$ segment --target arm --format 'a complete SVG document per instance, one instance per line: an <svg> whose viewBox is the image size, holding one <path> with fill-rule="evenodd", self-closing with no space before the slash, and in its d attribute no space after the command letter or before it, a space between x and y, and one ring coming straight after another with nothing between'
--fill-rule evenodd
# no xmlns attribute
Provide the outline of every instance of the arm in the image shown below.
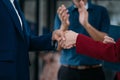
<svg viewBox="0 0 120 80"><path fill-rule="evenodd" d="M31 50L34 51L32 50L37 51L35 50L39 51L48 50L53 50L54 48L52 44L52 37L51 39L52 34L47 34L43 35L38 37L39 36L32 36L30 39L30 50Z"/></svg>
<svg viewBox="0 0 120 80"><path fill-rule="evenodd" d="M96 29L91 25L89 23L85 25L85 28L86 30L93 39L97 41L103 41L104 40L104 36L108 35L107 34Z"/></svg>
<svg viewBox="0 0 120 80"><path fill-rule="evenodd" d="M107 34L103 32L100 32L105 30L109 27L108 26L110 23L109 17L107 13L106 9L102 8L101 13L102 13L102 17L100 21L100 25L98 26L101 26L101 31L98 30L93 27L88 21L88 13L86 9L85 10L85 5L81 2L80 1L81 8L78 9L80 16L79 17L79 21L83 26L92 38L97 41L103 41L104 40L104 36L108 35ZM102 29L103 28L105 29Z"/></svg>
<svg viewBox="0 0 120 80"><path fill-rule="evenodd" d="M111 43L107 44L105 44L101 42L95 41L92 39L86 36L79 34L76 41L76 51L79 53L89 56L99 59L100 59L112 62L120 62L120 39L117 43L116 41L116 44Z"/></svg>
<svg viewBox="0 0 120 80"><path fill-rule="evenodd" d="M59 24L60 28L60 30L64 32L65 31L67 30L69 25L70 25L69 18L69 16L67 8L63 5L59 7L57 11L58 15L55 19L55 27L59 27L58 26L57 24L59 23L57 22L61 22L61 24ZM62 49L59 43L58 42L57 50L60 51ZM57 25L57 26L56 26L56 25Z"/></svg>
<svg viewBox="0 0 120 80"><path fill-rule="evenodd" d="M54 33L45 34L41 36L32 36L30 39L30 50L38 50L40 51L43 50L41 51L46 50L54 50L56 46L54 42L56 41L60 41L58 40L63 39L64 41L64 32L61 30L56 30L54 31L52 32Z"/></svg>
<svg viewBox="0 0 120 80"><path fill-rule="evenodd" d="M65 39L67 40L61 42L62 44L60 45L64 45L62 47L66 49L68 49L72 47L72 46L76 46L76 50L78 54L82 54L93 57L94 58L100 59L112 62L120 62L120 40L115 43L109 43L105 44L101 42L93 40L93 39L81 34L75 33L77 32L70 31L66 31L65 35Z"/></svg>

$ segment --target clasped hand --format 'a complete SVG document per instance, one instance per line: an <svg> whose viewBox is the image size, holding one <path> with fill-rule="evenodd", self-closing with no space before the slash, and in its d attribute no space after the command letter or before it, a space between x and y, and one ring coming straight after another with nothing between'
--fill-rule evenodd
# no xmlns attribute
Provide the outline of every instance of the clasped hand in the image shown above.
<svg viewBox="0 0 120 80"><path fill-rule="evenodd" d="M69 49L75 46L78 34L79 33L74 32L70 30L63 31L61 30L57 30L53 32L52 40L53 38L53 40L57 40L57 41L60 45L61 47L65 49Z"/></svg>

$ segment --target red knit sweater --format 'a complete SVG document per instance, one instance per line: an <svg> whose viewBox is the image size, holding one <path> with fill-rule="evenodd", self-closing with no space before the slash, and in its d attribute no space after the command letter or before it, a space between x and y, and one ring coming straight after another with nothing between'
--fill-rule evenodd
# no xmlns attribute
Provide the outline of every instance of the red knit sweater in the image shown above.
<svg viewBox="0 0 120 80"><path fill-rule="evenodd" d="M111 43L107 44L101 43L103 42L95 41L92 39L88 37L81 34L79 34L77 38L76 45L76 49L77 53L83 54L97 59L105 60L111 62L120 62L120 40L117 41L116 44ZM119 80L120 80L120 72L117 73L118 79Z"/></svg>

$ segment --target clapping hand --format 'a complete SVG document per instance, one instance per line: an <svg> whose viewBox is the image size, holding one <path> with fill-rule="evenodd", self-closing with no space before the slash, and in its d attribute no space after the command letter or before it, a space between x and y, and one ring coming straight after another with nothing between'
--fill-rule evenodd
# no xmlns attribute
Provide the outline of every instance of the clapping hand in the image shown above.
<svg viewBox="0 0 120 80"><path fill-rule="evenodd" d="M69 20L69 16L67 8L63 5L59 7L57 11L59 17L61 21L61 26L68 27L70 24Z"/></svg>
<svg viewBox="0 0 120 80"><path fill-rule="evenodd" d="M79 22L85 27L88 23L88 13L85 7L85 5L83 1L81 1L79 2L80 6L79 8L78 6L79 18Z"/></svg>
<svg viewBox="0 0 120 80"><path fill-rule="evenodd" d="M69 16L68 11L64 5L63 5L59 7L57 11L59 17L61 21L61 23L60 30L65 31L67 30L69 25L70 25L69 18ZM58 45L57 50L59 51L63 49L61 47L58 40Z"/></svg>

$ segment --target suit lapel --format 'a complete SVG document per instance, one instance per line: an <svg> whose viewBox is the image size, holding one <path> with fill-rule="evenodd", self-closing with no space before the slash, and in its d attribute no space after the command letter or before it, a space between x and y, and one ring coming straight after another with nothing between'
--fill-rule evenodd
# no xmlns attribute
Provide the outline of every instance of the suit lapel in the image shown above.
<svg viewBox="0 0 120 80"><path fill-rule="evenodd" d="M28 36L26 35L29 35L29 31L28 26L26 22L26 19L25 19L23 14L18 3L16 1L16 7L22 20L23 25L23 29L25 38L27 41L28 43Z"/></svg>
<svg viewBox="0 0 120 80"><path fill-rule="evenodd" d="M17 26L15 26L23 38L24 38L24 36L20 23L19 19L15 11L13 6L12 5L9 0L2 0L6 7L6 8L8 11L11 17L11 18L15 24Z"/></svg>
<svg viewBox="0 0 120 80"><path fill-rule="evenodd" d="M24 27L23 28L23 29L26 33L26 21L22 12L18 3L16 2L17 5L16 6L17 9L22 21Z"/></svg>

